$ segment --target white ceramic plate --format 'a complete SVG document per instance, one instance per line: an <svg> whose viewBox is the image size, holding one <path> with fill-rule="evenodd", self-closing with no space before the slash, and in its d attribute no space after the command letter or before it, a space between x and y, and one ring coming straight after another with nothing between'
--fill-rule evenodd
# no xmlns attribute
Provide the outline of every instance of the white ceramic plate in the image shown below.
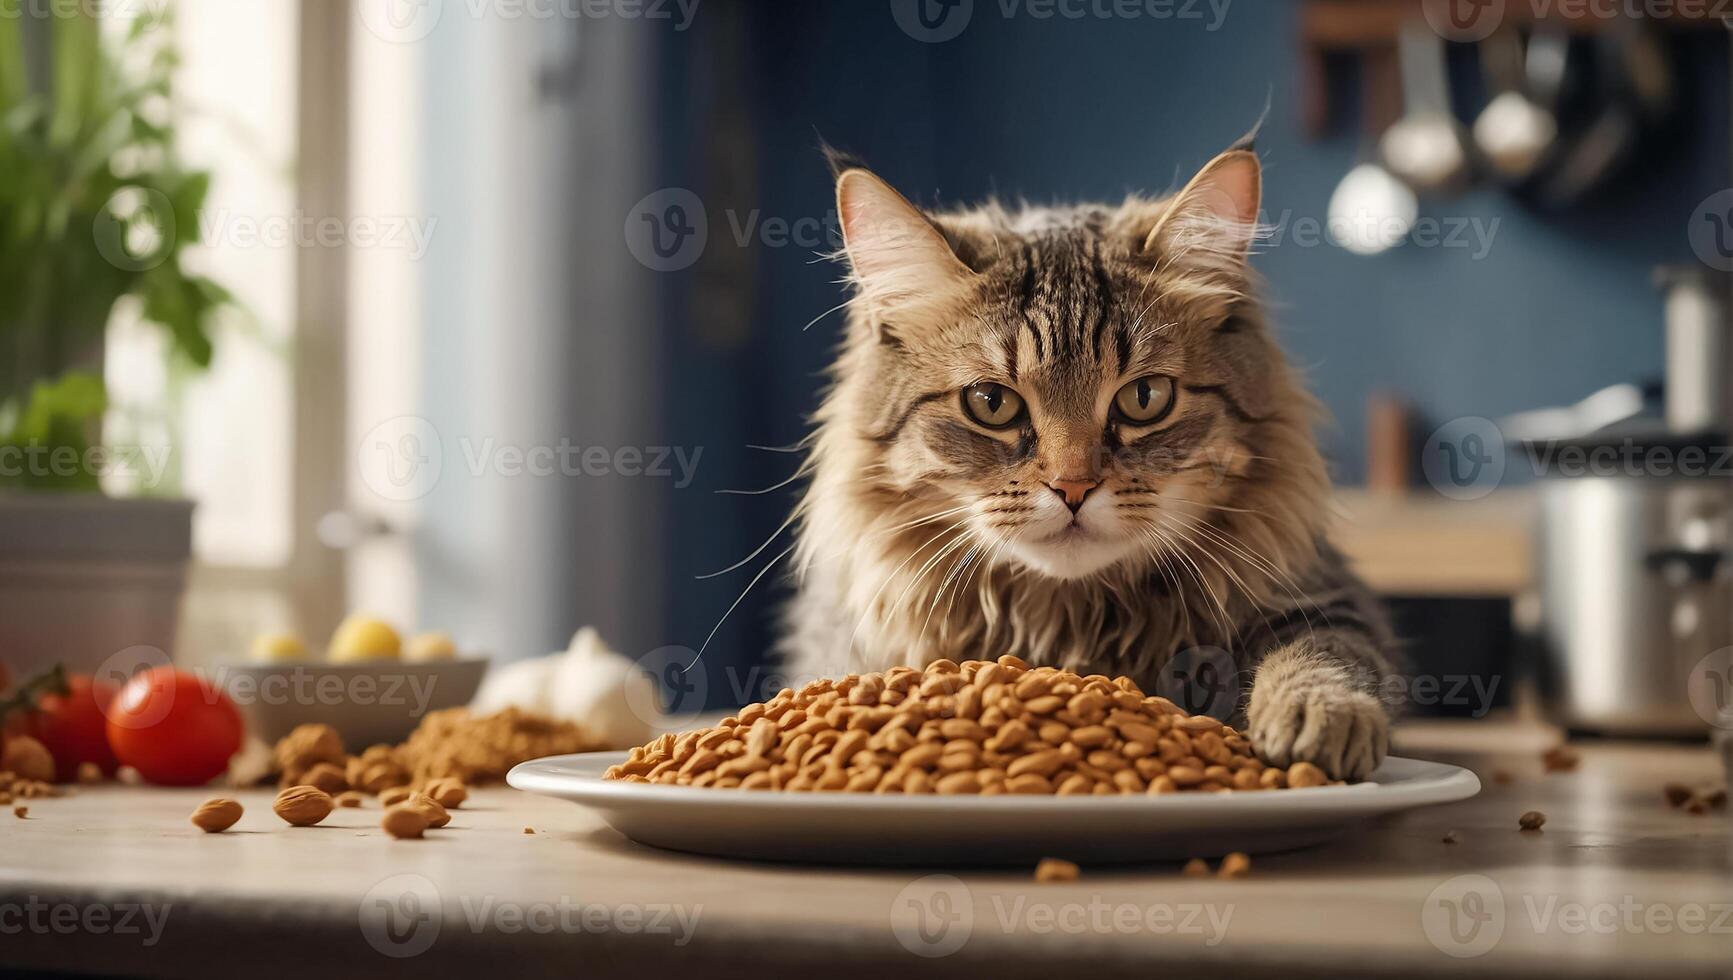
<svg viewBox="0 0 1733 980"><path fill-rule="evenodd" d="M893 795L722 790L603 780L605 768L626 759L626 752L601 752L545 758L517 765L506 779L515 788L578 802L597 811L615 830L640 843L675 850L737 858L861 864L1024 864L1049 856L1095 862L1172 860L1242 851L1255 854L1324 842L1373 816L1473 797L1480 782L1469 770L1434 762L1389 757L1368 782L1355 785L1258 792L1073 797Z"/></svg>

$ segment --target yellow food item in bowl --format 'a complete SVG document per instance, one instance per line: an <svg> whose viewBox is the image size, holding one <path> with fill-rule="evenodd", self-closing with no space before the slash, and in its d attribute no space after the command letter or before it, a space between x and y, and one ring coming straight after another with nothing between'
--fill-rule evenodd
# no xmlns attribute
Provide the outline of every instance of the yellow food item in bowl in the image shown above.
<svg viewBox="0 0 1733 980"><path fill-rule="evenodd" d="M409 641L404 655L406 660L417 662L452 660L457 657L457 648L451 636L442 630L417 634Z"/></svg>
<svg viewBox="0 0 1733 980"><path fill-rule="evenodd" d="M300 661L307 658L306 644L298 634L286 632L278 633L263 633L256 636L251 645L251 659L260 663L279 663Z"/></svg>
<svg viewBox="0 0 1733 980"><path fill-rule="evenodd" d="M334 663L349 663L376 660L395 660L401 657L402 643L399 635L391 626L376 618L357 614L349 617L342 622L332 636L328 657Z"/></svg>

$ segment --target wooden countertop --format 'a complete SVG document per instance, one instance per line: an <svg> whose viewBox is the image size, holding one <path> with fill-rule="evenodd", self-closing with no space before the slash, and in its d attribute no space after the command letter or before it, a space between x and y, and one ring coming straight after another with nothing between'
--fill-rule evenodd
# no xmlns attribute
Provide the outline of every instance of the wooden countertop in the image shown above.
<svg viewBox="0 0 1733 980"><path fill-rule="evenodd" d="M1534 584L1533 536L1537 502L1531 488L1502 489L1479 499L1457 500L1419 491L1400 495L1377 494L1360 489L1339 488L1333 499L1332 542L1347 556L1355 569L1374 589L1388 595L1479 596L1517 596Z"/></svg>
<svg viewBox="0 0 1733 980"><path fill-rule="evenodd" d="M1471 765L1486 783L1478 799L1385 819L1328 846L1255 859L1251 876L1233 882L1183 877L1176 866L1089 867L1075 884L1035 885L1028 870L818 868L730 862L645 849L622 839L582 807L498 788L479 791L448 828L423 841L392 841L377 828L378 808L336 811L320 828L288 829L269 812L270 791L239 792L248 813L232 832L207 837L188 825L187 815L210 791L97 786L66 798L31 801L28 820L0 813L0 967L164 976L270 977L563 975L572 976L837 976L1150 977L1170 968L1210 969L1217 975L1475 975L1727 977L1733 970L1733 890L1727 813L1695 816L1667 808L1660 791L1667 781L1711 782L1720 776L1708 749L1699 746L1587 743L1577 772L1545 775L1537 756L1556 736L1535 726L1461 722L1412 725L1401 733L1402 752ZM974 914L967 941L946 957L918 958L900 945L891 925L898 895L930 873L954 874ZM1548 815L1543 833L1519 833L1517 815L1534 808ZM1501 767L1514 775L1507 785L1490 778Z"/></svg>

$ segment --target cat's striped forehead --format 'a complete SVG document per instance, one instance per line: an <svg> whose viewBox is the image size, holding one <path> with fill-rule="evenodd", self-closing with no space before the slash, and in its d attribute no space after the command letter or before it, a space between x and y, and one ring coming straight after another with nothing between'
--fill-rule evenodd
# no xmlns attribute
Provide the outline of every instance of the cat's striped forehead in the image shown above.
<svg viewBox="0 0 1733 980"><path fill-rule="evenodd" d="M980 275L973 313L986 335L979 349L990 358L1001 381L1041 385L1050 402L1093 398L1099 381L1157 361L1169 351L1171 324L1160 309L1156 269L1136 251L1135 233L1106 208L1036 209L1008 214L1000 210L937 218L958 258Z"/></svg>

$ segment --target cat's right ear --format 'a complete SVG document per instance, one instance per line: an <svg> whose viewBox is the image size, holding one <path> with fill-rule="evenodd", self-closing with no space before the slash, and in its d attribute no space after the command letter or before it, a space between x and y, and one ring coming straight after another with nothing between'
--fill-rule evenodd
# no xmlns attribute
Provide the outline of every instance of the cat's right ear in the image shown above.
<svg viewBox="0 0 1733 980"><path fill-rule="evenodd" d="M857 166L839 172L836 185L837 207L845 248L856 281L864 296L876 304L893 307L913 300L946 298L953 295L975 276L957 257L937 228L924 214L874 173Z"/></svg>

